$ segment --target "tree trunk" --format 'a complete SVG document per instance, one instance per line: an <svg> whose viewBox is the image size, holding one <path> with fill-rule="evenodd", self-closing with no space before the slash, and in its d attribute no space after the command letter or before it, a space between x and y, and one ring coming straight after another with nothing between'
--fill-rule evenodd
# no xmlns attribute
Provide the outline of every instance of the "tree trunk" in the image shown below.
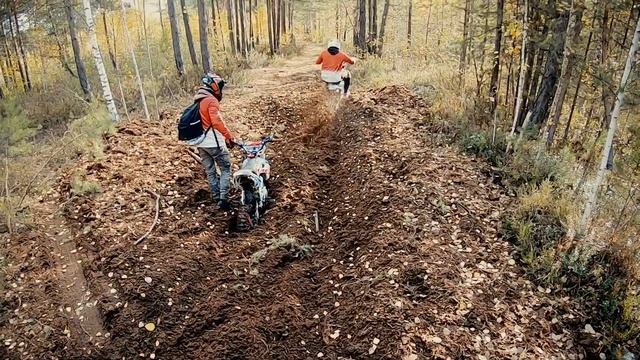
<svg viewBox="0 0 640 360"><path fill-rule="evenodd" d="M248 55L249 49L248 45L246 28L245 15L246 8L245 7L245 0L239 0L239 9L240 27L242 46L244 56L247 57Z"/></svg>
<svg viewBox="0 0 640 360"><path fill-rule="evenodd" d="M634 64L640 38L640 18L637 23L632 43L626 61L625 67L617 93L615 104L611 113L611 120L602 154L600 165L596 176L595 183L589 194L582 217L579 230L584 231L591 220L593 210L596 204L599 190L604 181L605 175L612 150L613 142L617 128L617 123L621 108L624 102L626 88L629 84L629 79L632 68Z"/></svg>
<svg viewBox="0 0 640 360"><path fill-rule="evenodd" d="M64 5L69 29L69 33L73 50L75 63L76 67L76 71L85 99L89 101L91 98L91 92L85 68L84 63L81 57L81 51L76 28L75 14L73 0L64 0Z"/></svg>
<svg viewBox="0 0 640 360"><path fill-rule="evenodd" d="M143 106L146 120L150 122L150 116L148 108L144 91L144 87L141 78L135 54L133 46L130 39L129 31L127 26L123 26L125 37L125 42L129 50L133 65L136 76L136 80L139 88L141 99ZM122 22L123 24L127 24L126 10L123 1L121 0ZM85 1L90 1L88 0L82 0Z"/></svg>
<svg viewBox="0 0 640 360"><path fill-rule="evenodd" d="M23 68L24 73L26 82L26 89L29 90L32 88L29 70L28 63L25 52L19 25L18 16L17 18L16 0L13 0L12 5L13 3L13 14L16 31L14 39L18 40L17 41L18 49L20 50L20 54L18 57L19 61L21 58L21 65Z"/></svg>
<svg viewBox="0 0 640 360"><path fill-rule="evenodd" d="M486 47L489 31L489 0L485 0L484 7L484 20L483 35L482 40L480 46L480 55L479 64L480 62L479 70L480 71L476 70L476 98L480 98L481 91L484 80L485 73L484 68L485 63ZM429 8L429 18L431 11L431 5Z"/></svg>
<svg viewBox="0 0 640 360"><path fill-rule="evenodd" d="M515 135L516 128L518 124L522 107L524 90L526 81L525 80L527 69L526 54L528 37L527 39L528 27L528 0L524 0L523 28L522 39L522 43L520 53L521 57L520 64L520 71L518 83L518 91L516 97L516 105L514 110L514 114L511 131L511 136Z"/></svg>
<svg viewBox="0 0 640 360"><path fill-rule="evenodd" d="M465 76L467 60L466 59L467 55L467 51L469 40L469 32L471 12L471 0L465 0L464 18L463 31L463 39L461 48L458 72L459 82L458 80L459 89L464 89L464 76Z"/></svg>
<svg viewBox="0 0 640 360"><path fill-rule="evenodd" d="M567 37L564 46L564 55L558 85L551 107L551 121L548 128L546 143L546 149L550 148L553 143L555 132L558 125L564 101L569 84L575 61L575 55L573 48L578 42L582 26L582 14L585 6L583 0L574 0L567 31Z"/></svg>
<svg viewBox="0 0 640 360"><path fill-rule="evenodd" d="M198 64L197 57L193 40L193 36L191 31L188 12L186 7L185 0L180 0L182 14L185 31L188 47L189 52L192 64L196 67Z"/></svg>
<svg viewBox="0 0 640 360"><path fill-rule="evenodd" d="M425 34L425 46L429 45L428 44L430 22L432 7L432 1L429 1L428 12L426 21ZM488 17L485 17L485 21L488 21ZM486 32L485 34L485 40L486 38Z"/></svg>
<svg viewBox="0 0 640 360"><path fill-rule="evenodd" d="M490 79L489 96L491 102L490 113L492 118L497 107L497 94L498 78L500 67L500 61L502 38L502 30L504 11L504 0L497 0L497 6L496 27L495 29L496 33L494 45L494 56L491 80Z"/></svg>
<svg viewBox="0 0 640 360"><path fill-rule="evenodd" d="M235 0L234 2L234 6L235 16L234 16L236 27L235 25L236 31L236 46L241 56L245 56L244 47L243 48L241 33L242 35L242 25L240 22L240 14L243 10L240 10L240 2L239 0Z"/></svg>
<svg viewBox="0 0 640 360"><path fill-rule="evenodd" d="M154 101L156 118L158 120L160 120L159 107L157 97L157 92L155 84L155 77L153 69L153 64L151 58L151 54L148 37L147 31L146 12L146 0L142 0L143 11L142 12L143 28L143 32L149 69L151 79L154 86L152 86L152 93ZM205 33L206 35L206 28Z"/></svg>
<svg viewBox="0 0 640 360"><path fill-rule="evenodd" d="M358 0L358 19L357 46L362 52L366 51L366 32L367 26L366 21L367 23L366 12L366 4L365 0Z"/></svg>
<svg viewBox="0 0 640 360"><path fill-rule="evenodd" d="M556 21L554 32L554 39L548 54L543 77L535 102L531 110L532 114L530 120L530 124L539 126L545 123L549 114L549 108L555 92L560 72L560 62L562 58L566 35L566 31L569 17L569 10L564 10L559 16Z"/></svg>
<svg viewBox="0 0 640 360"><path fill-rule="evenodd" d="M276 52L278 51L279 47L279 21L278 17L279 15L279 1L277 0L272 0L272 27L273 31L274 47ZM315 22L314 20L314 24L315 26Z"/></svg>
<svg viewBox="0 0 640 360"><path fill-rule="evenodd" d="M212 30L212 34L214 41L218 41L218 31L217 27L218 25L218 21L216 11L216 2L215 0L211 0L210 2L211 8L211 16Z"/></svg>
<svg viewBox="0 0 640 360"><path fill-rule="evenodd" d="M275 51L275 44L273 34L273 0L266 0L267 20L269 46L271 55L274 55Z"/></svg>
<svg viewBox="0 0 640 360"><path fill-rule="evenodd" d="M122 84L122 76L118 61L117 60L118 56L117 49L116 45L118 41L113 16L111 18L111 31L109 31L107 27L105 21L105 35L110 33L113 38L113 53L111 53L111 48L109 49L111 60L115 70L121 102L124 111L128 121L130 121L130 117ZM106 17L103 17L103 20L106 21Z"/></svg>
<svg viewBox="0 0 640 360"><path fill-rule="evenodd" d="M287 33L286 24L286 0L279 0L280 6L279 18L280 24L280 34L283 35Z"/></svg>
<svg viewBox="0 0 640 360"><path fill-rule="evenodd" d="M107 19L107 14L106 10L102 10L102 15L103 27L105 35L109 58L111 62L113 69L118 69L117 60L112 49L111 42L112 44L109 28L108 30Z"/></svg>
<svg viewBox="0 0 640 360"><path fill-rule="evenodd" d="M13 27L12 17L10 14L8 18L9 31L11 36L13 48L16 55L16 59L21 80L24 91L28 91L29 89L24 64L24 60L21 55L19 51L18 44L15 33Z"/></svg>
<svg viewBox="0 0 640 360"><path fill-rule="evenodd" d="M386 26L389 10L390 4L390 0L385 0L382 16L380 30L379 42L378 49L378 56L382 56L383 51L383 47L385 39L385 34Z"/></svg>
<svg viewBox="0 0 640 360"><path fill-rule="evenodd" d="M167 0L167 10L170 24L172 39L172 44L174 56L174 60L179 76L184 76L184 64L181 53L180 40L179 33L179 29L176 17L175 9L174 0Z"/></svg>
<svg viewBox="0 0 640 360"><path fill-rule="evenodd" d="M52 28L53 36L55 39L59 55L59 59L62 66L72 77L77 77L73 70L69 64L65 47L60 39L58 31L49 6L45 3L46 10L47 12L47 16Z"/></svg>
<svg viewBox="0 0 640 360"><path fill-rule="evenodd" d="M591 30L589 34L588 38L587 43L583 57L583 63L580 69L575 92L572 101L568 118L567 123L564 130L562 139L561 144L561 148L566 143L574 112L580 90L582 82L582 78L584 74L584 71L587 66L588 56L589 52L592 42L593 34L593 30ZM591 29L593 29L596 17L594 16L592 23Z"/></svg>
<svg viewBox="0 0 640 360"><path fill-rule="evenodd" d="M601 69L608 71L613 68L610 64L610 47L611 29L609 26L609 18L611 5L610 1L602 0L597 3L604 7L601 28L601 50L600 63ZM606 128L610 122L610 118L613 101L613 84L608 83L606 80L602 82L602 95L603 113L602 124L603 128Z"/></svg>
<svg viewBox="0 0 640 360"><path fill-rule="evenodd" d="M102 89L104 99L113 122L118 122L119 118L111 90L108 78L101 53L98 44L94 20L92 12L90 0L83 0L83 3L88 34L89 34L89 41Z"/></svg>
<svg viewBox="0 0 640 360"><path fill-rule="evenodd" d="M163 17L162 0L158 0L159 17L161 28L161 32L164 37L165 31L165 29Z"/></svg>
<svg viewBox="0 0 640 360"><path fill-rule="evenodd" d="M211 71L210 56L208 46L208 28L207 13L205 4L205 0L197 0L198 19L199 29L199 38L202 62L203 71L206 73Z"/></svg>
<svg viewBox="0 0 640 360"><path fill-rule="evenodd" d="M255 49L256 41L255 43L255 38L253 20L253 0L249 0L249 12L248 16L249 20L249 31L250 45L252 50Z"/></svg>
<svg viewBox="0 0 640 360"><path fill-rule="evenodd" d="M4 41L3 44L5 55L5 62L6 60L5 66L7 70L6 73L11 79L14 88L17 87L17 77L13 63L9 44L7 40L7 36L2 22L0 19L0 32L3 36Z"/></svg>
<svg viewBox="0 0 640 360"><path fill-rule="evenodd" d="M231 47L232 53L235 57L237 55L238 51L235 40L234 31L234 20L233 22L234 15L233 17L232 2L234 0L226 0L226 7L228 27L229 35L229 39Z"/></svg>
<svg viewBox="0 0 640 360"><path fill-rule="evenodd" d="M407 43L409 47L411 46L412 38L412 14L413 0L409 0L408 11L407 30Z"/></svg>

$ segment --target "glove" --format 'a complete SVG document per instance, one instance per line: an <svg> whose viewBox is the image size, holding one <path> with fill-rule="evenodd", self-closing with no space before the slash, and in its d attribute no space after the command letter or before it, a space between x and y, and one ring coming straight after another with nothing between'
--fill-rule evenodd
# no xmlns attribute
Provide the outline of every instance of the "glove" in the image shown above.
<svg viewBox="0 0 640 360"><path fill-rule="evenodd" d="M225 143L226 143L228 149L230 150L234 148L236 144L235 139L231 138L233 139L225 139Z"/></svg>

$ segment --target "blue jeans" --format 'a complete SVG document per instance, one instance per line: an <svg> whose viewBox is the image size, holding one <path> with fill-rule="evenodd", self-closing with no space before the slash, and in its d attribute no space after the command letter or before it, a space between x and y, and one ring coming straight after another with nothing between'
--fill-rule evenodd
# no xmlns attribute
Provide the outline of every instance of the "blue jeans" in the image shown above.
<svg viewBox="0 0 640 360"><path fill-rule="evenodd" d="M202 160L202 164L205 169L208 179L209 185L214 201L226 200L230 189L231 165L230 155L228 150L215 147L211 148L198 148L199 154ZM216 164L219 169L220 175L216 168Z"/></svg>

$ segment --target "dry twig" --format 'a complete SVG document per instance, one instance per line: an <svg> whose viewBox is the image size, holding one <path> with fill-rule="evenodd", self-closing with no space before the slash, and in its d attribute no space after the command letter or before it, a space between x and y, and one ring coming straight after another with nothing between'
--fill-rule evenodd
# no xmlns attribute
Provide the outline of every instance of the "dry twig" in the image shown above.
<svg viewBox="0 0 640 360"><path fill-rule="evenodd" d="M201 163L201 158L190 149L187 149L187 152L193 159L199 163Z"/></svg>
<svg viewBox="0 0 640 360"><path fill-rule="evenodd" d="M156 225L158 221L159 216L160 200L160 195L150 190L146 190L146 192L155 196L155 215L154 220L148 231L138 239L134 242L134 246L139 244L147 238L153 230Z"/></svg>

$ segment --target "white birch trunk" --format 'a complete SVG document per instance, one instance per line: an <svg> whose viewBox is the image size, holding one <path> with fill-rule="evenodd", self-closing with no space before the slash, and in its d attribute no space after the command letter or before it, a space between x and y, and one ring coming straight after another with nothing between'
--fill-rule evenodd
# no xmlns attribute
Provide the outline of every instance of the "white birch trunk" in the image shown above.
<svg viewBox="0 0 640 360"><path fill-rule="evenodd" d="M141 79L139 70L133 46L131 42L127 24L126 10L123 1L121 1L122 19L125 37L125 41L130 52L136 76L137 83L139 88L145 114L146 120L150 122L150 116L145 96L143 84ZM89 0L82 0L85 1L91 1Z"/></svg>
<svg viewBox="0 0 640 360"><path fill-rule="evenodd" d="M107 108L111 116L112 121L117 122L119 119L116 106L113 97L103 60L98 44L90 0L83 0L83 4L91 49L97 70Z"/></svg>
<svg viewBox="0 0 640 360"><path fill-rule="evenodd" d="M523 26L522 41L519 79L520 79L518 88L516 104L516 108L514 112L514 116L510 135L513 136L515 133L522 105L524 89L524 80L527 66L526 59L526 47L528 31L528 0L524 0L524 11Z"/></svg>
<svg viewBox="0 0 640 360"><path fill-rule="evenodd" d="M629 83L629 79L633 66L636 61L636 56L640 39L640 19L639 17L632 42L626 62L625 68L621 79L615 103L611 115L611 120L602 154L601 162L596 176L595 183L588 196L587 202L585 206L580 225L580 230L584 231L589 223L596 204L599 190L604 181L608 161L617 128L617 123L621 108L624 102L626 88Z"/></svg>

